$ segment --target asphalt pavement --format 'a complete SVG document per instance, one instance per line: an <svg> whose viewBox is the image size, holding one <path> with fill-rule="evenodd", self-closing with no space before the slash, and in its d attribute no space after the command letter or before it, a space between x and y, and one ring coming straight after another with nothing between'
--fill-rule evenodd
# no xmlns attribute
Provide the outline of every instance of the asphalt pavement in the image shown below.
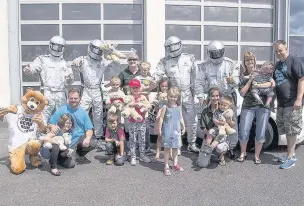
<svg viewBox="0 0 304 206"><path fill-rule="evenodd" d="M61 168L62 175L58 177L53 176L48 172L49 168L47 164L39 169L30 167L20 175L12 175L8 168L7 146L8 138L7 130L4 125L0 123L0 205L8 206L23 205L110 205L141 205L145 206L152 205L192 205L233 206L237 205L280 206L304 206L304 147L300 146L297 150L298 160L295 167L288 170L280 170L274 159L279 156L284 154L285 148L280 148L273 151L265 151L261 157L263 164L254 166L253 159L253 154L249 154L248 160L243 163L229 161L225 167L219 166L215 163L206 169L197 168L194 163L198 155L183 150L180 163L185 169L184 173L172 172L172 176L168 177L163 175L163 163L139 164L132 166L128 163L121 167L105 165L107 158L103 152L93 151L86 156L93 162L86 165L77 165L72 169Z"/></svg>

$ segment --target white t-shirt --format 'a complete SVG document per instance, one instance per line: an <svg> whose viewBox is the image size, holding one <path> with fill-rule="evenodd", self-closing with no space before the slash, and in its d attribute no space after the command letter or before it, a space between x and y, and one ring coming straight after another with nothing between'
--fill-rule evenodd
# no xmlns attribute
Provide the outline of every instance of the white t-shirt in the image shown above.
<svg viewBox="0 0 304 206"><path fill-rule="evenodd" d="M150 85L152 78L151 76L147 76L145 77L141 75L137 76L134 78L140 80L141 84L141 88L143 93L149 94L150 92L149 87L150 89Z"/></svg>
<svg viewBox="0 0 304 206"><path fill-rule="evenodd" d="M32 122L32 118L36 115L32 115L26 114L25 115L23 107L21 105L17 107L18 109L17 114L9 113L4 117L4 121L7 121L8 125L9 139L8 146L8 150L11 151L17 148L25 143L32 137L36 137L37 129L38 127L36 123Z"/></svg>

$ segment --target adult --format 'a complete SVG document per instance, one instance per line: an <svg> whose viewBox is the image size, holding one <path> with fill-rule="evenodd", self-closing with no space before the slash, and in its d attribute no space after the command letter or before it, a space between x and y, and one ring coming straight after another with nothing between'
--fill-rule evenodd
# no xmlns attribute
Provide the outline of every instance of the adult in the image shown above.
<svg viewBox="0 0 304 206"><path fill-rule="evenodd" d="M91 162L85 156L88 152L94 149L96 145L95 141L92 140L93 132L93 126L88 114L85 110L79 107L80 99L80 90L73 88L68 91L68 103L59 108L52 116L49 121L49 125L51 129L51 132L57 134L59 131L58 122L60 118L63 114L68 114L72 116L74 123L72 133L72 140L70 146L74 151L69 157L65 157L61 158L59 164L67 168L71 168L75 167L76 162L76 154L80 157L77 160L78 164L85 164ZM48 157L47 152L42 156Z"/></svg>
<svg viewBox="0 0 304 206"><path fill-rule="evenodd" d="M100 40L96 39L90 42L88 46L88 55L84 57L82 56L77 58L73 60L72 65L73 70L80 72L81 84L81 100L80 105L84 110L89 111L90 108L92 108L93 121L94 125L94 131L96 139L99 140L104 136L103 126L103 98L101 86L102 81L105 70L113 64L116 66L120 64L119 61L106 60L103 56L103 51L102 53L101 47L104 43Z"/></svg>
<svg viewBox="0 0 304 206"><path fill-rule="evenodd" d="M280 166L281 169L287 169L295 165L296 158L295 149L296 144L297 136L301 133L303 125L302 114L303 103L304 85L304 66L300 59L289 54L287 44L284 40L279 40L274 43L275 54L279 60L275 66L274 79L276 83L276 90L278 107L277 112L277 122L279 135L286 134L287 144L287 156L279 159L282 163Z"/></svg>
<svg viewBox="0 0 304 206"><path fill-rule="evenodd" d="M128 67L119 73L119 77L121 81L121 87L126 95L127 94L130 92L129 85L130 80L134 79L135 77L140 75L140 71L138 67L138 61L139 59L136 53L134 52L127 57Z"/></svg>
<svg viewBox="0 0 304 206"><path fill-rule="evenodd" d="M35 60L24 68L23 70L25 74L33 74L37 73L40 79L41 83L41 90L46 98L48 102L43 112L43 115L45 119L45 122L47 122L52 114L54 112L60 107L66 103L66 98L65 89L66 85L72 84L74 80L74 75L72 70L68 64L63 58L63 55L66 43L64 38L60 36L55 36L50 39L49 44L49 55L41 55L35 58Z"/></svg>
<svg viewBox="0 0 304 206"><path fill-rule="evenodd" d="M234 122L237 122L237 118L236 105L237 103L235 89L237 89L239 82L239 69L238 64L225 56L225 47L223 43L219 41L211 41L207 47L208 59L203 62L202 64L198 65L199 69L195 81L195 91L198 98L201 106L206 106L207 98L207 93L210 88L215 87L219 88L223 96L232 96L234 103ZM238 135L236 132L235 134L229 135L228 138L230 150L229 149L230 156L233 160L235 157L233 150L237 143L238 139ZM235 128L237 131L237 124L235 124Z"/></svg>
<svg viewBox="0 0 304 206"><path fill-rule="evenodd" d="M137 54L135 53L137 52L132 52L127 58L128 63L128 67L119 73L119 77L121 81L121 85L120 85L123 90L125 94L130 94L129 82L133 79L140 76L141 74L141 70L140 72L138 61L139 59ZM147 125L146 138L146 144L145 149L148 151L150 151L150 134L149 129L150 129L149 125ZM129 123L126 120L125 122L125 128L128 128L127 124ZM150 76L150 74L148 71L148 76ZM149 123L148 119L147 122Z"/></svg>
<svg viewBox="0 0 304 206"><path fill-rule="evenodd" d="M204 142L202 146L202 149L205 146L208 140L206 139L210 129L214 128L215 125L213 119L213 114L218 110L220 98L221 98L220 90L217 88L210 88L208 92L208 96L207 103L208 101L208 106L204 108L201 114L200 122L200 126L201 128L204 132ZM227 151L228 149L228 145L227 141L222 142L216 146L216 151L219 155L219 165L224 166L226 165L225 158L224 160L224 155ZM200 161L200 158L197 160Z"/></svg>
<svg viewBox="0 0 304 206"><path fill-rule="evenodd" d="M191 54L185 53L182 52L182 43L180 39L175 36L171 36L166 40L164 45L167 55L159 61L154 74L152 75L154 80L157 82L165 75L169 78L170 83L172 87L177 86L181 91L181 100L183 115L185 117L185 121L187 129L188 151L198 152L199 150L196 145L197 119L197 115L195 106L194 101L194 83L197 70L197 65L195 61L195 57Z"/></svg>
<svg viewBox="0 0 304 206"><path fill-rule="evenodd" d="M239 162L244 162L246 158L247 143L249 138L250 132L254 118L256 119L255 138L255 153L254 164L261 164L260 155L265 138L265 134L271 112L269 107L264 106L267 100L267 95L261 96L261 100L262 100L264 104L262 104L253 96L252 89L257 88L262 88L260 85L253 84L254 80L253 72L256 68L256 59L255 55L251 52L246 52L243 57L242 65L242 69L240 77L240 86L239 88L240 94L243 98L243 102L241 111L239 129L239 139L241 148L241 152L240 157L236 160ZM267 86L275 87L275 83L273 79L271 81L271 86L270 83L263 83Z"/></svg>

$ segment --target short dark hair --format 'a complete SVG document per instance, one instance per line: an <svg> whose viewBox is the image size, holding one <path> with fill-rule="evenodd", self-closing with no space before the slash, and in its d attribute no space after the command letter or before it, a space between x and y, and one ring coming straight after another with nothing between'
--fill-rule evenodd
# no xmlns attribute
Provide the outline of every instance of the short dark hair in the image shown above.
<svg viewBox="0 0 304 206"><path fill-rule="evenodd" d="M68 95L71 93L78 93L80 96L80 90L76 88L70 88L68 91Z"/></svg>
<svg viewBox="0 0 304 206"><path fill-rule="evenodd" d="M287 42L284 40L278 40L274 42L274 46L278 45L282 45L287 46Z"/></svg>

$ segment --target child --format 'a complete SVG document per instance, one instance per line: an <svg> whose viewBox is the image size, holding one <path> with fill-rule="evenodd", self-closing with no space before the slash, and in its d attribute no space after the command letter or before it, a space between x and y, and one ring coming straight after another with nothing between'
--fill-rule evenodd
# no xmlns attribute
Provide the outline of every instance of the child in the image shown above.
<svg viewBox="0 0 304 206"><path fill-rule="evenodd" d="M252 84L253 86L256 85L269 82L273 85L275 83L272 77L273 77L274 65L272 62L265 62L259 70L255 70L252 75L254 75L254 81ZM252 94L257 101L262 105L269 109L274 95L274 92L272 86L271 87L265 88L259 88L253 87L253 89L251 91ZM261 95L265 95L267 96L267 100L265 104L265 106L260 96ZM245 76L245 79L249 79L251 77L249 76Z"/></svg>
<svg viewBox="0 0 304 206"><path fill-rule="evenodd" d="M152 78L149 74L150 69L151 65L149 62L142 62L139 64L140 74L134 78L140 80L141 84L141 94L145 96L149 102L149 96L151 89L150 85Z"/></svg>
<svg viewBox="0 0 304 206"><path fill-rule="evenodd" d="M169 87L169 80L166 76L159 81L158 88L158 93L154 102L154 104L159 108L155 110L158 111L156 118L156 120L154 126L155 131L157 134L159 130L158 125L159 127L159 119L161 112L160 112L163 105L167 105L168 101L167 97L165 98L161 98L159 97L166 96L167 96L167 94ZM159 161L160 157L161 143L161 136L162 135L158 134L156 148L156 154L154 160L155 161ZM164 95L165 93L166 95Z"/></svg>
<svg viewBox="0 0 304 206"><path fill-rule="evenodd" d="M148 101L149 101L149 96L151 89L152 91L151 82L152 78L150 74L149 73L151 66L152 65L148 62L142 62L139 64L140 74L134 78L137 79L141 82L141 94L145 96ZM146 113L146 121L147 119L146 126L147 124L146 131L146 150L147 152L150 151L150 135L149 126L150 122L148 118L148 113Z"/></svg>
<svg viewBox="0 0 304 206"><path fill-rule="evenodd" d="M106 147L107 152L109 156L109 160L105 163L108 165L112 165L114 159L114 161L116 165L121 166L124 164L124 145L125 135L124 131L122 127L118 125L118 119L117 115L113 114L109 114L108 117L107 122L108 122L105 135ZM114 157L115 154L115 159Z"/></svg>
<svg viewBox="0 0 304 206"><path fill-rule="evenodd" d="M61 172L57 170L57 161L62 161L65 159L70 157L73 151L72 149L67 149L64 151L60 151L59 146L52 138L56 136L61 136L65 133L72 133L73 127L74 129L74 124L72 116L69 114L63 114L58 121L58 125L59 129L57 133L57 134L50 132L46 135L41 137L40 140L42 141L46 141L52 143L52 149L50 149L51 154L50 157L49 161L51 168L51 174L55 176L60 176ZM66 145L67 147L70 145Z"/></svg>
<svg viewBox="0 0 304 206"><path fill-rule="evenodd" d="M120 90L120 86L121 82L120 78L117 76L113 76L110 81L111 88L108 94L105 102L106 104L107 109L109 110L109 113L116 114L118 117L119 124L121 121L121 111L123 104L125 96L124 92Z"/></svg>
<svg viewBox="0 0 304 206"><path fill-rule="evenodd" d="M169 88L168 95L168 105L162 105L161 112L159 120L159 134L161 134L164 147L164 160L165 166L164 171L164 175L169 176L171 175L169 168L170 149L172 149L173 167L175 171L184 171L184 169L178 165L178 150L181 146L181 137L185 132L185 125L183 117L181 108L178 103L180 96L180 92L177 87Z"/></svg>
<svg viewBox="0 0 304 206"><path fill-rule="evenodd" d="M140 148L140 161L147 162L145 163L149 163L152 161L145 154L145 150L146 128L146 111L141 112L141 108L143 107L149 109L150 109L151 105L150 104L142 94L140 94L141 90L141 84L139 80L137 79L132 79L129 83L130 90L131 94L135 100L135 101L134 105L135 109L142 118L140 121L135 119L130 116L128 120L129 134L129 138L131 158L130 164L133 166L137 165L136 164L136 139L138 134L138 140ZM145 99L145 103L139 102L142 100L140 99Z"/></svg>
<svg viewBox="0 0 304 206"><path fill-rule="evenodd" d="M224 121L225 117L224 116L224 112L232 108L233 101L231 97L227 96L223 96L225 97L222 97L218 104L218 109L214 110L212 117L213 124L215 125L214 127L210 129L207 135L206 140L202 148L203 151L208 154L212 153L213 149L217 147L217 151L220 153L219 162L220 160L219 164L224 167L226 164L224 157L225 152L229 149L229 145L227 141L227 135L220 135L219 132L219 127L225 125L229 126L233 128L235 125L234 121L230 119L231 120ZM211 95L217 96L219 95L219 91L215 89L210 91ZM210 104L215 104L216 99L215 101ZM212 107L215 108L215 106Z"/></svg>

